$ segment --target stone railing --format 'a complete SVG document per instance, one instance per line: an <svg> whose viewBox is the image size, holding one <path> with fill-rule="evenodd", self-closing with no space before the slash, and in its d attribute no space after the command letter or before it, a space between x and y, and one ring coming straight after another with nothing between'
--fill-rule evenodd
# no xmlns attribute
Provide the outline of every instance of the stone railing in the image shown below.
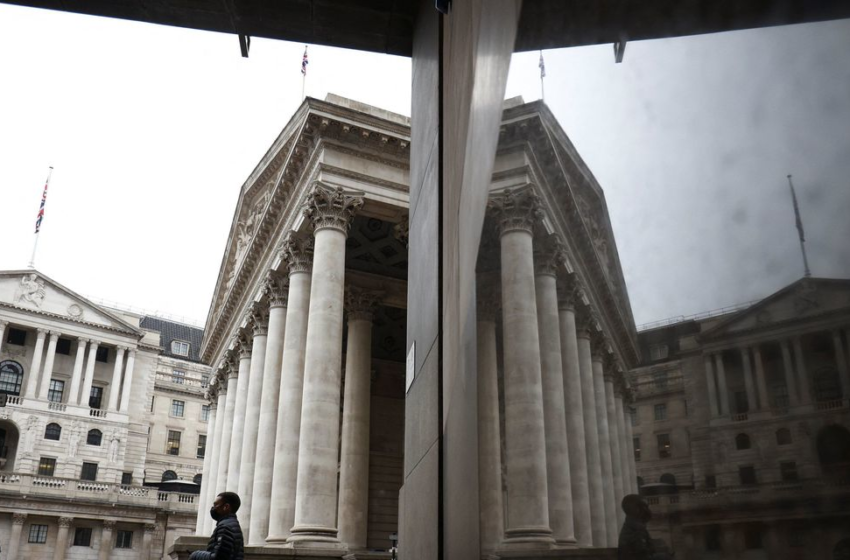
<svg viewBox="0 0 850 560"><path fill-rule="evenodd" d="M127 414L124 412L108 411L104 409L93 409L88 406L88 402L83 406L69 403L56 402L11 395L7 397L7 407L13 407L20 410L27 411L27 410L85 418L96 418L108 421L127 422Z"/></svg>
<svg viewBox="0 0 850 560"><path fill-rule="evenodd" d="M34 475L27 473L0 473L0 503L15 495L28 496L51 496L55 498L72 500L81 498L100 501L112 505L121 505L149 507L188 513L197 511L196 495L174 492L163 492L153 487L136 486L102 482Z"/></svg>
<svg viewBox="0 0 850 560"><path fill-rule="evenodd" d="M176 375L172 372L168 372L156 371L155 381L157 385L167 387L172 389L185 390L193 392L202 393L207 388L209 381L203 379L200 375L188 372L183 375Z"/></svg>
<svg viewBox="0 0 850 560"><path fill-rule="evenodd" d="M748 414L746 413L739 413L735 414L731 414L731 420L734 422L740 422L748 420Z"/></svg>
<svg viewBox="0 0 850 560"><path fill-rule="evenodd" d="M665 393L683 391L683 376L673 376L668 378L645 379L635 384L634 388L638 398Z"/></svg>
<svg viewBox="0 0 850 560"><path fill-rule="evenodd" d="M19 396L8 395L7 398L7 406L19 406L23 403L23 398Z"/></svg>
<svg viewBox="0 0 850 560"><path fill-rule="evenodd" d="M89 413L90 416L100 418L105 418L107 415L107 411L105 410L100 409L90 408Z"/></svg>
<svg viewBox="0 0 850 560"><path fill-rule="evenodd" d="M65 412L67 409L67 404L63 403L55 402L49 402L48 407L49 410L54 411Z"/></svg>
<svg viewBox="0 0 850 560"><path fill-rule="evenodd" d="M823 410L832 410L846 407L843 399L835 399L833 400L815 402L815 406L816 410L822 411Z"/></svg>

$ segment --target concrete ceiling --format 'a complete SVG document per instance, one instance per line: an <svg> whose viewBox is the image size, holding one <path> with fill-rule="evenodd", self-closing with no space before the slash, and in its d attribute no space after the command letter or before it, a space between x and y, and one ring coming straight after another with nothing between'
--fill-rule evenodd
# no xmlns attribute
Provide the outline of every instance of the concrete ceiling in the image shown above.
<svg viewBox="0 0 850 560"><path fill-rule="evenodd" d="M341 47L410 57L416 0L5 0L0 1L4 3L227 33ZM689 35L758 27L850 18L850 2L841 0L524 0L516 49L520 51Z"/></svg>

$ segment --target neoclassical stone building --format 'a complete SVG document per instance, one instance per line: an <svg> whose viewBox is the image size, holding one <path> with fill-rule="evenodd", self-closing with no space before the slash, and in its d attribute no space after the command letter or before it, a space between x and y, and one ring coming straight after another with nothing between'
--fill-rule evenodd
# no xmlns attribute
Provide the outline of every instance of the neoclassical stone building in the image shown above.
<svg viewBox="0 0 850 560"><path fill-rule="evenodd" d="M323 101L307 98L241 188L205 330L202 358L214 367L209 389L211 446L204 465L197 533L207 536L214 526L206 511L218 491L237 490L243 501L239 516L249 544L248 556L270 553L254 547L279 547L282 558L304 547L321 557L364 556L389 550L393 533L401 533L400 552L417 547L414 519L398 519L400 489L410 466L405 450L429 437L440 419L405 405L405 396L420 381L412 373L432 352L405 339L411 324L429 318L407 316L409 274L437 265L436 254L408 254L408 232L410 123L408 118L332 95ZM506 557L538 549L557 556L580 556L583 549L614 547L620 519L619 499L636 488L630 423L624 421L631 393L623 372L638 364L637 337L602 190L544 103L510 100L506 105L478 265L478 433L467 444L478 448L478 483L468 490L480 498L480 542L483 555ZM179 540L172 555L183 558L205 538Z"/></svg>
<svg viewBox="0 0 850 560"><path fill-rule="evenodd" d="M210 368L173 354L171 346L163 348L163 333L180 325L103 307L83 298L38 271L0 271L0 397L6 406L0 407L0 545L5 558L50 559L159 559L176 537L193 531L197 508L196 494L191 493L191 473L200 472L201 461L192 448L186 488L158 487L162 470L160 461L147 462L158 433L186 420L150 411L152 399L168 394L157 374L169 364L186 371L187 365L208 373ZM205 433L205 422L192 421L192 431ZM199 387L195 397L200 411L202 391Z"/></svg>
<svg viewBox="0 0 850 560"><path fill-rule="evenodd" d="M761 301L730 313L703 315L644 330L639 334L644 362L630 373L636 397L633 434L640 483L656 514L651 529L670 544L679 558L768 559L846 558L850 550L850 379L848 372L850 317L850 280L803 278Z"/></svg>

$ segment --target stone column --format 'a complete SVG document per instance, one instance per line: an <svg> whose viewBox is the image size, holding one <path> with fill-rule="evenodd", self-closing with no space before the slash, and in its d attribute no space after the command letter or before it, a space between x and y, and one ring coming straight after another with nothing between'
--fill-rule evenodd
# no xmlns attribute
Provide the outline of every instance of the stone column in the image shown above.
<svg viewBox="0 0 850 560"><path fill-rule="evenodd" d="M127 349L124 347L118 347L116 354L112 377L109 390L109 399L108 410L114 412L118 410L120 391L120 386L122 374L124 353Z"/></svg>
<svg viewBox="0 0 850 560"><path fill-rule="evenodd" d="M231 438L237 387L238 383L237 378L238 372L232 363L228 363L226 375L227 377L226 386L222 387L222 390L225 394L225 402L222 429L222 444L220 449L219 462L219 468L217 472L214 496L224 491L232 491L232 489L227 488L229 459L231 452L232 439Z"/></svg>
<svg viewBox="0 0 850 560"><path fill-rule="evenodd" d="M153 537L156 530L156 524L145 524L143 530L143 538L141 552L141 560L148 560L151 554ZM209 512L204 512L208 516L209 516Z"/></svg>
<svg viewBox="0 0 850 560"><path fill-rule="evenodd" d="M764 368L759 346L757 345L752 347L755 366L756 381L759 397L759 402L761 410L767 410L771 408L771 405L767 388Z"/></svg>
<svg viewBox="0 0 850 560"><path fill-rule="evenodd" d="M269 523L269 533L266 539L267 544L281 544L286 542L295 519L295 503L304 375L305 352L310 298L311 273L313 249L313 237L300 237L294 232L288 232L281 248L281 258L287 262L289 273L289 289L283 353L279 391L281 399L277 420L274 459L274 466Z"/></svg>
<svg viewBox="0 0 850 560"><path fill-rule="evenodd" d="M246 378L249 384L247 398L247 408L243 432L246 436L238 444L234 442L236 449L242 459L239 486L235 489L243 500L240 518L244 538L248 543L253 495L254 476L258 451L259 422L263 388L263 375L268 337L268 312L258 308L253 315L253 340L249 351L248 342L243 342L240 357L240 367L243 367L243 360L249 357L249 372ZM263 453L272 451L262 449Z"/></svg>
<svg viewBox="0 0 850 560"><path fill-rule="evenodd" d="M85 371L85 375L78 403L81 406L88 406L94 374L97 351L99 344L96 340L90 343Z"/></svg>
<svg viewBox="0 0 850 560"><path fill-rule="evenodd" d="M130 397L132 393L132 387L136 350L130 349L127 354L127 359L125 368L120 407L120 411L124 412L129 414L129 407Z"/></svg>
<svg viewBox="0 0 850 560"><path fill-rule="evenodd" d="M831 332L832 336L833 346L842 392L843 398L850 398L850 373L848 373L848 365L841 337L841 333L837 330Z"/></svg>
<svg viewBox="0 0 850 560"><path fill-rule="evenodd" d="M51 331L43 369L40 375L40 384L38 396L40 400L47 400L50 384L52 377L56 346L60 336L59 332Z"/></svg>
<svg viewBox="0 0 850 560"><path fill-rule="evenodd" d="M587 468L588 474L591 516L591 530L594 547L606 547L608 542L602 473L599 434L597 423L596 401L594 391L591 340L591 332L595 331L595 322L589 311L585 311L580 318L577 333L577 339L580 371L583 415L585 435Z"/></svg>
<svg viewBox="0 0 850 560"><path fill-rule="evenodd" d="M69 517L58 517L58 531L54 551L53 560L64 560L68 547L68 543L69 529L73 519Z"/></svg>
<svg viewBox="0 0 850 560"><path fill-rule="evenodd" d="M287 309L288 283L287 277L280 278L268 277L265 288L270 304L270 313L267 344L264 363L257 449L265 451L256 454L252 504L250 512L249 544L258 546L263 545L269 532L270 504L274 466L274 450L276 446L276 431L279 408L279 394Z"/></svg>
<svg viewBox="0 0 850 560"><path fill-rule="evenodd" d="M365 550L367 539L370 433L371 352L372 338L372 320L374 309L380 297L379 293L350 287L346 292L345 306L348 316L347 340L340 461L340 475L338 509L339 539L352 551Z"/></svg>
<svg viewBox="0 0 850 560"><path fill-rule="evenodd" d="M543 397L548 499L550 524L557 547L575 547L576 543L573 518L571 478L564 403L565 399L559 326L557 286L556 273L564 267L565 255L563 246L555 233L540 242L540 250L535 253L535 289L540 351Z"/></svg>
<svg viewBox="0 0 850 560"><path fill-rule="evenodd" d="M256 432L246 432L245 428L248 400L248 394L250 383L251 353L247 343L241 343L237 372L238 379L234 404L233 420L230 432L224 436L231 439L230 451L228 459L227 476L225 486L228 490L238 492L240 485L240 477L242 464L246 459L242 455L243 440L256 437ZM242 507L240 511L240 521L244 523L245 515L249 508L244 508L246 501L250 503L250 496L247 500L243 498ZM247 523L244 531L247 531Z"/></svg>
<svg viewBox="0 0 850 560"><path fill-rule="evenodd" d="M550 525L548 499L545 428L540 349L535 292L532 231L541 214L539 198L530 189L507 192L490 201L499 222L500 233L503 333L507 490L507 514L504 546L522 548L549 548L554 542Z"/></svg>
<svg viewBox="0 0 850 560"><path fill-rule="evenodd" d="M616 534L619 534L619 530L625 520L625 515L620 506L624 493L623 481L620 471L622 460L620 445L621 441L615 397L614 376L614 359L612 354L608 354L604 366L604 377L606 408L610 437L612 473L614 498L613 503L617 525Z"/></svg>
<svg viewBox="0 0 850 560"><path fill-rule="evenodd" d="M599 472L602 479L604 506L606 524L607 546L617 546L617 538L619 531L617 524L617 519L613 479L613 470L611 444L611 435L608 423L603 361L608 351L608 346L604 336L600 333L593 339L592 364L594 391L594 396L596 403L597 428L599 437L599 445L601 468Z"/></svg>
<svg viewBox="0 0 850 560"><path fill-rule="evenodd" d="M730 413L729 402L729 398L722 352L714 353L714 360L717 377L720 409L720 416L728 416Z"/></svg>
<svg viewBox="0 0 850 560"><path fill-rule="evenodd" d="M710 418L712 418L720 415L717 397L716 379L714 373L712 354L704 354L704 365L706 376L707 393L709 398Z"/></svg>
<svg viewBox="0 0 850 560"><path fill-rule="evenodd" d="M631 420L632 410L630 403L634 400L632 396L624 397L624 403L625 413L624 424L626 428L627 456L627 461L629 468L630 483L628 487L632 493L638 493L637 474L635 454L633 428Z"/></svg>
<svg viewBox="0 0 850 560"><path fill-rule="evenodd" d="M77 346L72 374L70 389L67 400L68 404L77 404L79 401L79 392L85 357L86 345L88 344L89 340L81 338L77 342Z"/></svg>
<svg viewBox="0 0 850 560"><path fill-rule="evenodd" d="M630 447L626 425L630 420L626 418L622 392L622 381L615 385L615 405L619 439L620 445L620 462L614 469L619 470L623 492L623 496L632 492L631 473L631 469L629 463L629 451Z"/></svg>
<svg viewBox="0 0 850 560"><path fill-rule="evenodd" d="M751 412L757 410L756 392L750 360L749 349L745 347L740 349L743 367L743 371L748 405L748 410Z"/></svg>
<svg viewBox="0 0 850 560"><path fill-rule="evenodd" d="M780 342L783 360L783 369L788 395L789 406L797 406L799 403L799 399L796 386L794 380L794 370L792 361L790 344L786 339Z"/></svg>
<svg viewBox="0 0 850 560"><path fill-rule="evenodd" d="M795 361L799 392L798 396L801 404L811 404L811 395L807 370L800 337L794 337L792 342Z"/></svg>
<svg viewBox="0 0 850 560"><path fill-rule="evenodd" d="M477 335L476 339L477 365L478 413L478 478L480 507L479 516L479 535L482 557L493 555L504 537L504 516L502 486L502 473L498 373L496 315L499 310L499 294L492 283L483 283L477 294Z"/></svg>
<svg viewBox="0 0 850 560"><path fill-rule="evenodd" d="M45 338L48 332L46 329L37 329L37 337L28 377L26 390L25 394L26 398L35 398L37 393L37 386L39 381Z"/></svg>
<svg viewBox="0 0 850 560"><path fill-rule="evenodd" d="M226 393L220 382L216 384L216 411L210 473L209 479L205 482L206 489L204 493L204 510L200 512L203 522L201 533L203 535L210 535L214 523L207 510L210 508L218 492L218 474L221 468L221 448L226 437L223 432L223 428L226 404Z"/></svg>
<svg viewBox="0 0 850 560"><path fill-rule="evenodd" d="M5 337L5 330L8 324L8 321L2 320L0 320L0 352L2 352L3 345L5 340L4 335Z"/></svg>
<svg viewBox="0 0 850 560"><path fill-rule="evenodd" d="M21 540L22 530L27 518L27 513L12 513L12 524L9 542L6 552L6 558L11 559L15 559L19 558L18 554Z"/></svg>
<svg viewBox="0 0 850 560"><path fill-rule="evenodd" d="M109 560L110 554L113 548L113 530L115 526L115 521L111 520L104 520L102 530L98 556L98 560Z"/></svg>
<svg viewBox="0 0 850 560"><path fill-rule="evenodd" d="M342 333L346 237L353 217L364 204L364 198L347 194L340 188L334 189L318 183L305 201L305 217L312 222L314 233L314 261L305 352L305 365L299 454L297 473L295 523L287 541L303 545L340 546L336 527L338 447L339 435Z"/></svg>
<svg viewBox="0 0 850 560"><path fill-rule="evenodd" d="M208 510L211 505L207 498L209 488L211 484L211 474L213 459L215 455L215 446L221 435L215 432L216 420L216 412L217 408L214 402L210 406L210 411L207 423L207 437L205 454L203 462L201 486L199 496L198 514L197 516L195 534L198 535L203 534L205 518L209 516ZM209 403L209 395L207 399Z"/></svg>
<svg viewBox="0 0 850 560"><path fill-rule="evenodd" d="M574 528L575 536L578 546L583 548L592 546L590 491L589 489L587 455L585 437L579 356L575 311L575 302L580 300L580 294L574 276L570 275L564 283L559 299L559 330L560 334L565 417L567 436Z"/></svg>

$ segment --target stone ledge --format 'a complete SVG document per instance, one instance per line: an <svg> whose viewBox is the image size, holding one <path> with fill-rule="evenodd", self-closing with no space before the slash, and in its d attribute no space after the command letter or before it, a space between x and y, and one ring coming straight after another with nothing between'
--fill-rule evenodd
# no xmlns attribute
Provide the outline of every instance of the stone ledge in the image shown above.
<svg viewBox="0 0 850 560"><path fill-rule="evenodd" d="M542 551L519 550L513 551L499 551L495 554L495 558L502 560L602 560L617 560L617 549L613 548L590 548L588 549L558 549Z"/></svg>

